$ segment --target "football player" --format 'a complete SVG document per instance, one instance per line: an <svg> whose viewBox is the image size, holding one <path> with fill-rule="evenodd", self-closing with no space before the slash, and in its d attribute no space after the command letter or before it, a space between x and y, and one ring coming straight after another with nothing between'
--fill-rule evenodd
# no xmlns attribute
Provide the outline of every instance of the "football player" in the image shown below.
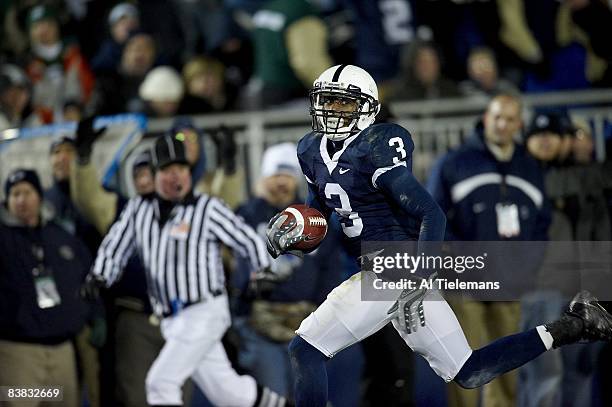
<svg viewBox="0 0 612 407"><path fill-rule="evenodd" d="M308 205L316 208L328 217L334 211L339 215L348 248L356 259L360 252L360 241L440 241L444 239L445 216L434 200L416 180L411 171L411 160L414 147L410 132L396 124L372 124L380 108L376 83L365 70L353 65L339 65L328 69L316 80L310 94L313 131L300 140L298 147L298 159L309 186ZM496 377L531 360L547 350L578 341L612 340L612 316L587 292L580 293L573 299L567 312L555 322L497 340L481 349L472 350L452 310L437 290L427 290L419 300L421 324L415 331L404 319L405 308L394 301L362 301L361 285L367 271L362 271L347 280L333 290L321 306L302 322L289 346L290 357L295 373L295 394L297 406L324 407L327 402L327 384L326 361L340 351L372 334L391 321L408 346L427 360L433 370L447 382L453 380L466 389L484 385ZM303 238L298 228L285 224L286 216L279 214L272 219L268 227L268 249L274 257L287 252L300 254L293 246ZM416 295L416 291L403 293L399 299Z"/></svg>

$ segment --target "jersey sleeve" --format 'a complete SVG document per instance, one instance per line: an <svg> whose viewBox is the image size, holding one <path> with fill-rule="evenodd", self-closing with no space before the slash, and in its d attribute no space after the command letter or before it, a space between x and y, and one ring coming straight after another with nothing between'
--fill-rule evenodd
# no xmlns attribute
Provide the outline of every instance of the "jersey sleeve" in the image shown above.
<svg viewBox="0 0 612 407"><path fill-rule="evenodd" d="M310 151L313 143L311 134L308 134L298 142L297 151L297 155L300 166L306 180L309 185L314 183L314 176L313 171L311 167L312 159Z"/></svg>
<svg viewBox="0 0 612 407"><path fill-rule="evenodd" d="M412 154L414 150L414 144L411 136L409 132L401 126L394 124L380 124L372 127L362 142L361 148L367 150L364 155L364 159L362 165L363 170L371 177L371 182L374 187L378 188L377 181L378 177L388 171L399 166L405 166L411 173L412 169Z"/></svg>

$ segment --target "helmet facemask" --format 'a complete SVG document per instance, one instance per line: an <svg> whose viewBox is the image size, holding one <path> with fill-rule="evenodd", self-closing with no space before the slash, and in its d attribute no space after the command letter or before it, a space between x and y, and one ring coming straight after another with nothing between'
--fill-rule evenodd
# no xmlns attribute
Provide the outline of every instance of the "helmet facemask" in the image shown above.
<svg viewBox="0 0 612 407"><path fill-rule="evenodd" d="M359 87L352 85L345 86L337 83L316 83L310 93L312 124L313 130L324 133L326 137L333 141L343 140L370 125L374 120L379 108L378 103L373 97L362 92ZM351 105L355 107L346 111L337 108L333 109L329 107L335 100L335 105L347 106Z"/></svg>

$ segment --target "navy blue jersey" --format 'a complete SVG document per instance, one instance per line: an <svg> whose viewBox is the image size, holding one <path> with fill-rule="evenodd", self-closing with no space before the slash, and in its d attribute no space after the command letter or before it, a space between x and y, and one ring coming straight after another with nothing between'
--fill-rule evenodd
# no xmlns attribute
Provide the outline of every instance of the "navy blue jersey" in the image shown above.
<svg viewBox="0 0 612 407"><path fill-rule="evenodd" d="M389 241L418 240L421 219L408 213L386 192L380 189L376 182L381 175L397 167L405 167L407 171L412 171L412 154L414 146L410 133L401 126L394 124L379 124L371 126L359 133L346 139L341 149L330 157L327 146L328 139L320 133L311 132L301 139L298 145L298 156L302 170L317 198L319 204L328 217L334 211L338 213L350 254L357 255L360 251L360 241Z"/></svg>

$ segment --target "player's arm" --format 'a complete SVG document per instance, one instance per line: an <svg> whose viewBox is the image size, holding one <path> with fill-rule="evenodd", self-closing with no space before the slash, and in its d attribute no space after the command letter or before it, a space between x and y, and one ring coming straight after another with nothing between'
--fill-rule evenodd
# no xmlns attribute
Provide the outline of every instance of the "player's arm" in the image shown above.
<svg viewBox="0 0 612 407"><path fill-rule="evenodd" d="M371 133L373 135L371 141L366 145L369 151L368 169L372 174L372 185L376 188L382 190L390 197L407 213L421 220L421 227L418 241L444 241L446 218L442 210L428 192L420 184L413 175L411 171L411 159L414 146L410 133L401 126L394 124L378 125Z"/></svg>
<svg viewBox="0 0 612 407"><path fill-rule="evenodd" d="M303 254L300 250L292 250L290 247L302 240L304 237L299 229L297 229L295 224L285 223L287 216L280 212L270 220L266 231L268 251L273 258L276 258L282 254L287 253L296 255L302 258ZM313 177L307 162L303 155L305 151L302 139L298 145L298 160L308 186L308 193L305 205L316 209L320 212L328 219L330 215L330 211L320 199L316 186L313 181Z"/></svg>
<svg viewBox="0 0 612 407"><path fill-rule="evenodd" d="M442 210L429 193L420 184L409 170L403 166L398 166L379 176L377 180L378 187L384 191L407 213L421 219L421 225L419 237L419 241L440 241L444 240L446 222L446 218Z"/></svg>

